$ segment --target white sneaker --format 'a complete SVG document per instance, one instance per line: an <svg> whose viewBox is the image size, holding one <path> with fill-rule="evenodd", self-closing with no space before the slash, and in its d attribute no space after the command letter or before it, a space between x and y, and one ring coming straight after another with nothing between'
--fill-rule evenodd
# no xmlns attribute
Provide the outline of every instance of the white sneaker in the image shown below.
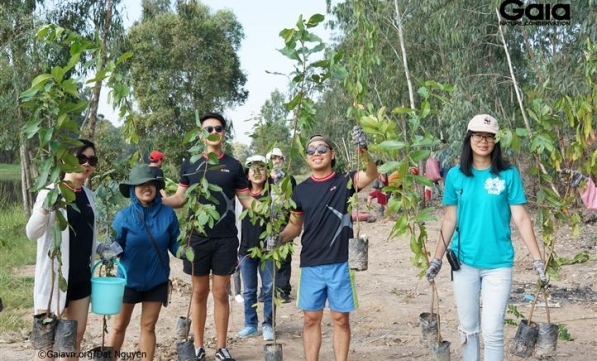
<svg viewBox="0 0 597 361"><path fill-rule="evenodd" d="M243 303L244 301L244 299L242 295L238 294L237 294L234 299L235 299L235 301L239 303Z"/></svg>

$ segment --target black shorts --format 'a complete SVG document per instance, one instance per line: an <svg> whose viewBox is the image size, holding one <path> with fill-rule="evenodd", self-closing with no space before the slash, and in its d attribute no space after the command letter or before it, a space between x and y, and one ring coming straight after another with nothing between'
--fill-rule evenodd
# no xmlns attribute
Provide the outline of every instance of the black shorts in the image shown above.
<svg viewBox="0 0 597 361"><path fill-rule="evenodd" d="M92 288L91 283L91 279L88 280L81 283L73 284L69 283L67 287L66 300L65 308L68 308L69 301L74 301L82 299L87 297L91 295Z"/></svg>
<svg viewBox="0 0 597 361"><path fill-rule="evenodd" d="M140 291L127 287L125 287L123 298L123 303L127 303L134 304L144 302L158 302L163 303L167 302L168 294L168 281L159 285L151 289L144 291Z"/></svg>
<svg viewBox="0 0 597 361"><path fill-rule="evenodd" d="M205 276L211 274L224 276L234 274L237 263L237 254L239 242L237 237L219 238L206 238L193 234L191 238L191 243L194 253L194 276ZM187 274L191 275L191 262L183 258L183 271Z"/></svg>

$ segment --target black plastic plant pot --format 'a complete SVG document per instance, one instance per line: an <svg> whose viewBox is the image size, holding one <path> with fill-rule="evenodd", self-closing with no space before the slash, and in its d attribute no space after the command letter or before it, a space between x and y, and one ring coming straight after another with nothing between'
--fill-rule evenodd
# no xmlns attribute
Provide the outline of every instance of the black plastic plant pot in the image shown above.
<svg viewBox="0 0 597 361"><path fill-rule="evenodd" d="M358 271L366 271L368 268L368 237L359 237L355 238L349 238L349 263L350 269Z"/></svg>
<svg viewBox="0 0 597 361"><path fill-rule="evenodd" d="M54 344L54 351L61 353L72 353L76 352L77 328L77 320L63 320L61 319L57 321L57 323Z"/></svg>
<svg viewBox="0 0 597 361"><path fill-rule="evenodd" d="M188 341L181 342L176 344L176 348L178 357L178 361L194 361L196 360L195 349L194 345L193 340L186 340Z"/></svg>
<svg viewBox="0 0 597 361"><path fill-rule="evenodd" d="M177 342L182 342L187 339L188 333L189 328L190 330L191 320L186 317L182 316L180 316L177 321L176 328L176 332Z"/></svg>
<svg viewBox="0 0 597 361"><path fill-rule="evenodd" d="M111 347L99 346L92 349L88 352L88 354L93 361L116 361L117 359L115 355L114 349Z"/></svg>
<svg viewBox="0 0 597 361"><path fill-rule="evenodd" d="M430 356L430 360L435 361L450 361L450 342L444 340L439 343L435 342L430 343L429 346Z"/></svg>
<svg viewBox="0 0 597 361"><path fill-rule="evenodd" d="M438 338L438 318L437 314L425 312L420 314L419 318L419 322L421 330L421 336L420 343L425 346L428 346L433 343L437 344Z"/></svg>
<svg viewBox="0 0 597 361"><path fill-rule="evenodd" d="M264 347L265 361L283 361L283 356L282 345L277 343L275 344L265 344Z"/></svg>
<svg viewBox="0 0 597 361"><path fill-rule="evenodd" d="M535 357L541 359L549 359L556 355L557 343L559 333L559 329L557 325L552 323L538 323L538 335L535 347Z"/></svg>
<svg viewBox="0 0 597 361"><path fill-rule="evenodd" d="M510 353L513 355L524 358L529 358L532 354L537 340L539 329L536 323L532 322L529 326L527 320L521 320L514 338L512 341L510 348Z"/></svg>
<svg viewBox="0 0 597 361"><path fill-rule="evenodd" d="M43 314L34 315L32 333L30 339L32 346L35 350L48 350L52 349L54 342L56 330L57 320L56 316L53 314L41 313Z"/></svg>

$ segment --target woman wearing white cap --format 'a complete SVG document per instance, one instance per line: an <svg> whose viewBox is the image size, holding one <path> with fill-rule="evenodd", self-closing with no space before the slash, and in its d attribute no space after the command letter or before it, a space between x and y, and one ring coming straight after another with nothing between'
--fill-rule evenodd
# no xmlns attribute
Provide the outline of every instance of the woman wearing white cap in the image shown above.
<svg viewBox="0 0 597 361"><path fill-rule="evenodd" d="M499 130L498 121L490 115L482 114L471 118L463 143L459 166L451 168L446 178L443 201L445 212L440 231L440 238L426 275L429 282L433 282L441 268L443 255L447 252L455 261L451 262L454 294L459 317L459 329L463 361L480 360L479 332L483 334L485 361L500 361L504 359L504 342L503 325L511 287L514 252L511 237L510 221L514 222L533 260L533 267L543 282L545 281L544 268L531 221L525 209L526 198L518 170L502 158L500 144L494 139ZM480 313L480 300L483 305Z"/></svg>
<svg viewBox="0 0 597 361"><path fill-rule="evenodd" d="M261 279L264 301L263 310L262 333L264 341L273 341L273 309L272 305L273 287L273 262L269 260L263 261L256 257L252 257L252 248L260 247L260 235L266 231L266 225L269 220L264 218L256 222L252 221L249 216L242 219L240 247L239 252L240 269L244 285L244 327L236 336L240 338L252 337L258 335L258 320L256 303L257 303L258 274ZM256 199L261 200L268 196L265 185L268 180L266 159L260 155L255 155L248 158L245 163L245 172L250 185L250 195Z"/></svg>

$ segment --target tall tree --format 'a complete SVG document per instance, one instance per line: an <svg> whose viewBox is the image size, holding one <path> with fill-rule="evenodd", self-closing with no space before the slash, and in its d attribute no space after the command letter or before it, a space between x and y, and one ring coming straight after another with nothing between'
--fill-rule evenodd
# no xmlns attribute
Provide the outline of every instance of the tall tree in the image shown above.
<svg viewBox="0 0 597 361"><path fill-rule="evenodd" d="M131 70L131 80L139 112L139 132L141 136L164 144L168 147L167 152L175 159L179 160L186 155L185 149L180 149L180 139L191 129L196 126L196 112L222 111L228 107L241 104L246 100L248 93L243 87L246 82L246 75L240 70L240 61L237 53L244 35L242 27L232 12L223 10L212 13L208 7L197 1L177 2L175 13L162 8L149 19L144 17L142 22L132 27L129 34L134 54Z"/></svg>

